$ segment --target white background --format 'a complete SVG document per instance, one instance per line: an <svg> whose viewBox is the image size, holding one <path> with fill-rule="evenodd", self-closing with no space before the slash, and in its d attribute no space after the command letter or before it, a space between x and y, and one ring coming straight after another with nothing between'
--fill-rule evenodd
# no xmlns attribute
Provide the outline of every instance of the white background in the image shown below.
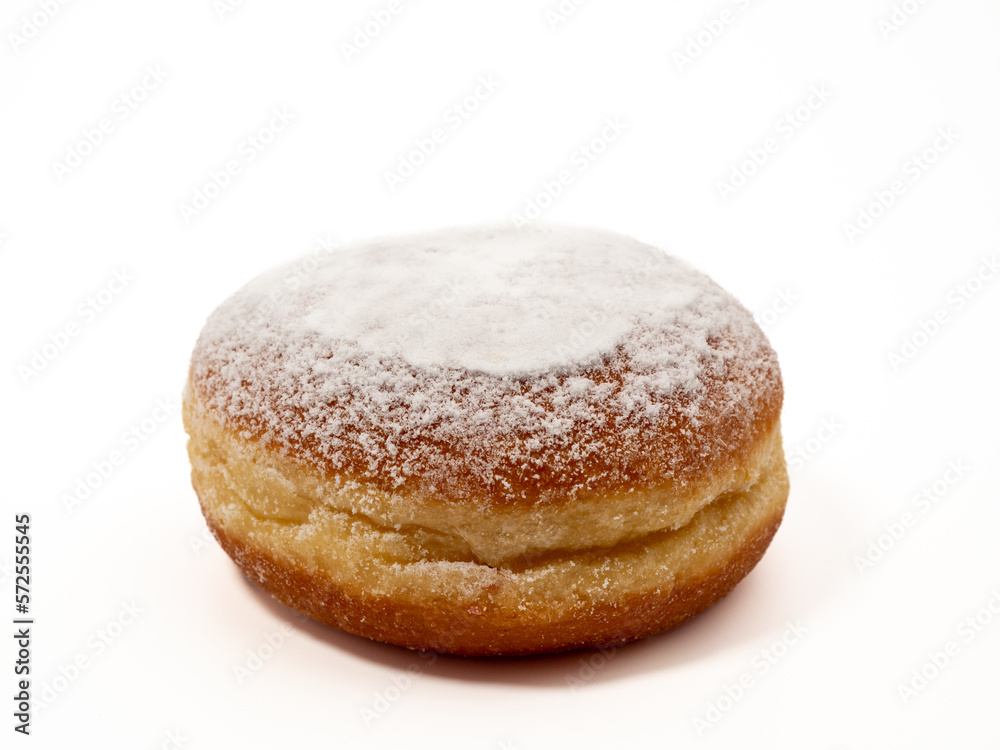
<svg viewBox="0 0 1000 750"><path fill-rule="evenodd" d="M1000 6L995 0L908 1L893 26L890 1L586 2L559 23L545 14L558 3L406 1L357 55L344 48L387 2L281 3L251 0L222 15L210 0L153 4L94 0L60 5L13 0L0 18L0 300L3 328L3 618L13 618L13 514L32 515L32 689L37 700L27 745L46 748L393 747L477 748L720 747L918 748L997 743L995 674L1000 652L1000 574L996 355L1000 278L969 282L999 250ZM784 523L762 563L728 598L678 630L618 650L507 660L431 659L304 622L249 584L206 534L189 476L177 405L189 354L206 316L221 300L265 267L313 251L316 243L510 217L523 211L563 169L573 180L540 213L543 221L591 224L629 234L692 261L761 315L782 364L786 387L784 429L793 485ZM438 126L444 141L394 190L385 178ZM230 159L240 172L189 222L181 211ZM898 689L951 641L953 657L907 702ZM270 124L273 108L286 108L292 121L259 151L245 140ZM122 460L87 498L65 506L114 450ZM80 311L123 271L130 279L99 312ZM3 695L12 696L14 650L3 637ZM844 228L870 207L877 218L860 234ZM774 648L791 623L808 630L790 645ZM598 143L607 118L618 118L625 131ZM753 173L734 192L720 189L740 169ZM109 130L92 149L85 139L104 117ZM898 180L897 193L883 211L876 196ZM12 735L13 705L6 703L3 733Z"/></svg>

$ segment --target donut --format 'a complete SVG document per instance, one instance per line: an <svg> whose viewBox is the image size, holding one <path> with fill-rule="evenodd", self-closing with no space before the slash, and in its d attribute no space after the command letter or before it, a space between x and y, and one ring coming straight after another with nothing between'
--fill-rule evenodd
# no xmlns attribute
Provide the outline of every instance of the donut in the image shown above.
<svg viewBox="0 0 1000 750"><path fill-rule="evenodd" d="M731 590L761 559L783 517L789 487L779 425L784 390L776 354L747 309L703 273L661 250L616 233L583 227L486 225L367 240L329 248L264 273L223 302L208 319L193 350L182 403L193 485L210 532L245 575L281 602L317 620L356 635L409 648L464 655L522 655L618 645L672 628L710 606Z"/></svg>

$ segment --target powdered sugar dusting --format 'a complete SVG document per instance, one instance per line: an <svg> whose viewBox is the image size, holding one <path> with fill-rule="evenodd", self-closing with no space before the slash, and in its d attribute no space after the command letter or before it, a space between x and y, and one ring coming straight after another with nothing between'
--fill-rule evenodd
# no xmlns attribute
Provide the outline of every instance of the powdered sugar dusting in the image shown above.
<svg viewBox="0 0 1000 750"><path fill-rule="evenodd" d="M774 355L749 313L705 275L657 250L611 232L565 227L508 228L480 227L377 240L341 248L305 280L281 268L259 277L230 298L208 319L192 358L191 382L207 405L246 432L335 472L343 471L385 486L499 500L536 494L541 501L617 485L658 483L699 469L692 455L710 461L750 440L764 411L780 407L780 380ZM699 428L707 415L726 430ZM664 446L664 432L689 436Z"/></svg>
<svg viewBox="0 0 1000 750"><path fill-rule="evenodd" d="M685 309L705 289L707 278L678 263L667 264L653 248L610 233L567 227L518 232L499 227L468 230L453 230L374 242L344 249L333 262L324 264L298 287L295 295L283 296L275 312L283 324L297 329L297 335L351 343L376 356L394 352L416 367L449 367L498 375L525 375L595 363L644 319ZM282 269L251 284L250 291L267 293Z"/></svg>

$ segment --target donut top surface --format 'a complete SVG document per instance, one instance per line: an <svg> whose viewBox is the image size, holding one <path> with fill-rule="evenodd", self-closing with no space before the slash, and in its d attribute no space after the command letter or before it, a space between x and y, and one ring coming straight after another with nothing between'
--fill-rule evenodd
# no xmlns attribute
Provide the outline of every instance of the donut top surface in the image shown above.
<svg viewBox="0 0 1000 750"><path fill-rule="evenodd" d="M733 297L688 264L622 235L590 229L546 226L522 229L488 226L381 239L349 245L266 272L229 298L210 316L192 355L190 386L211 413L240 432L325 471L384 489L428 492L461 501L536 502L694 479L720 461L737 459L779 415L782 385L774 352L748 312Z"/></svg>

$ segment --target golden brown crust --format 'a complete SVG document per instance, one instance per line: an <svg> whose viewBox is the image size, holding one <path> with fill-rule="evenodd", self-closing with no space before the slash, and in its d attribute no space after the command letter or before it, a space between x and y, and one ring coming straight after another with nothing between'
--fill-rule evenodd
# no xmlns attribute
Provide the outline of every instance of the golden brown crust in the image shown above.
<svg viewBox="0 0 1000 750"><path fill-rule="evenodd" d="M630 641L674 626L704 609L726 593L758 562L780 522L789 488L777 425L753 456L755 466L744 466L746 483L715 496L679 528L664 527L645 534L628 536L606 546L592 547L583 522L574 537L563 536L564 547L501 559L495 565L487 564L456 536L416 524L387 525L354 510L328 489L345 485L335 477L307 471L251 440L243 440L212 419L189 396L184 413L195 485L209 528L241 569L278 599L320 621L360 635L400 645L470 655L539 653ZM566 520L566 508L547 506L547 526L557 526ZM595 523L611 523L614 513Z"/></svg>
<svg viewBox="0 0 1000 750"><path fill-rule="evenodd" d="M686 525L700 509L719 497L752 486L772 467L780 450L780 431L776 425L760 437L753 450L737 462L732 456L716 473L686 483L644 488L623 488L615 492L591 493L555 504L509 504L485 508L475 503L462 503L417 491L385 491L357 476L324 472L302 460L288 458L253 438L246 438L224 424L191 392L184 400L184 422L191 437L189 451L200 494L219 483L240 491L227 490L230 503L238 503L255 517L304 524L313 510L322 507L344 512L376 529L422 529L425 555L442 555L441 548L448 548L449 559L468 559L494 566L513 565L517 560L565 550L608 547L657 532Z"/></svg>
<svg viewBox="0 0 1000 750"><path fill-rule="evenodd" d="M250 580L257 583L283 603L323 623L371 639L415 649L469 656L520 655L558 652L581 648L619 645L670 629L708 608L724 596L751 571L764 554L780 524L781 512L770 517L722 566L667 592L653 591L628 595L613 603L603 603L570 618L553 621L539 614L493 612L479 608L456 609L444 601L411 602L384 595L357 595L322 574L278 563L268 551L235 540L206 514L210 531Z"/></svg>
<svg viewBox="0 0 1000 750"><path fill-rule="evenodd" d="M710 344L715 351L731 353L706 364L696 394L675 393L661 400L664 412L654 421L622 417L616 395L626 390L631 372L625 357L572 375L609 390L607 396L588 404L588 419L575 421L558 440L539 440L539 435L489 429L497 419L490 415L481 429L465 432L446 443L430 429L400 433L392 420L358 423L351 392L331 397L305 411L290 394L268 388L265 380L245 385L261 390L256 396L269 407L234 408L224 412L213 405L230 402L233 383L221 372L230 362L209 348L195 350L188 380L195 399L212 407L214 418L275 450L329 473L363 477L366 484L383 492L420 492L450 503L493 506L573 503L577 498L633 488L648 488L703 483L710 477L745 461L780 419L784 391L774 352L763 336L748 341L740 328L721 332ZM485 407L442 378L440 386L455 389L452 410L468 414L478 410L500 413L522 403L539 412L559 414L561 390L541 388L532 380L503 382L503 398ZM406 456L408 478L402 484L381 466L371 469L376 456L368 446L381 446L393 441L399 456ZM326 441L316 436L315 423L317 411L324 423L341 422L344 438L332 454ZM267 424L262 412L281 413L290 429L279 438ZM733 316L750 317L734 300ZM569 452L582 446L585 454L569 459ZM469 374L468 381L495 379ZM570 376L559 376L552 382L562 385ZM486 465L489 471L471 470Z"/></svg>

